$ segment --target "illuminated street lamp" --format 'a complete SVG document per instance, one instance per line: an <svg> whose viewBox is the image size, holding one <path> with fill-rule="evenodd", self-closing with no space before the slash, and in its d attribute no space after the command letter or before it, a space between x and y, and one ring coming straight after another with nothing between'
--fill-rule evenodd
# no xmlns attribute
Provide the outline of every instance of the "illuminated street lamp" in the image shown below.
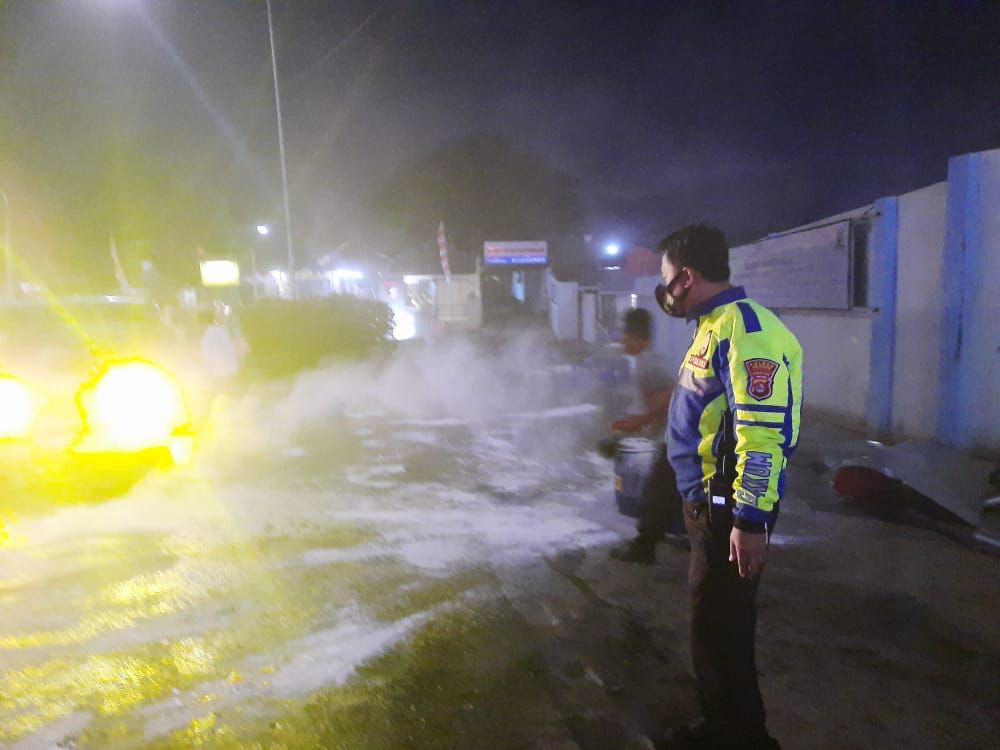
<svg viewBox="0 0 1000 750"><path fill-rule="evenodd" d="M258 273L256 257L256 247L251 243L250 251L253 297L255 302L259 299L258 282ZM271 233L271 227L267 224L262 223L256 225L255 229L258 236L263 237L268 237Z"/></svg>
<svg viewBox="0 0 1000 750"><path fill-rule="evenodd" d="M605 249L606 254L610 256L618 256L620 249L619 245L611 243L607 245Z"/></svg>

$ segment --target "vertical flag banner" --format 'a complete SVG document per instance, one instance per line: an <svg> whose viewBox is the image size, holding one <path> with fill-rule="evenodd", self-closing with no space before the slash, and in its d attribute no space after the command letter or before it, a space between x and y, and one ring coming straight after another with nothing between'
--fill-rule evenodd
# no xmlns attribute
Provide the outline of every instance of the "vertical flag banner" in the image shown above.
<svg viewBox="0 0 1000 750"><path fill-rule="evenodd" d="M444 222L440 221L437 234L437 241L443 273L447 282L450 282L450 272L448 256L448 249Z"/></svg>
<svg viewBox="0 0 1000 750"><path fill-rule="evenodd" d="M120 289L123 294L129 294L131 289L118 255L116 244L112 234L110 240L110 253L115 273Z"/></svg>

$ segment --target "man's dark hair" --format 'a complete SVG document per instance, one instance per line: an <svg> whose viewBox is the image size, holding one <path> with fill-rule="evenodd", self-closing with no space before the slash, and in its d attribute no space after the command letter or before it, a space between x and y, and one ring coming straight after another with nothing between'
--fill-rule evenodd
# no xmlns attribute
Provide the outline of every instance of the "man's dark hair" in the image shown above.
<svg viewBox="0 0 1000 750"><path fill-rule="evenodd" d="M651 317L648 310L641 308L631 310L625 315L624 322L624 332L646 341L651 340Z"/></svg>
<svg viewBox="0 0 1000 750"><path fill-rule="evenodd" d="M714 226L707 224L692 224L684 227L674 232L661 241L656 249L660 252L665 253L670 263L677 268L688 267L697 271L707 280L716 282L729 280L730 276L728 244L722 232Z"/></svg>

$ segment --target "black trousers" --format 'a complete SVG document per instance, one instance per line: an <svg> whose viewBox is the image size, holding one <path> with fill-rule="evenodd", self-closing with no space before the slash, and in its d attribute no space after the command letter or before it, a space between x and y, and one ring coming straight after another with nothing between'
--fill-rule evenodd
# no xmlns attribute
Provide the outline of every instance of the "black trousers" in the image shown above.
<svg viewBox="0 0 1000 750"><path fill-rule="evenodd" d="M759 578L741 578L735 563L728 562L731 522L714 529L709 523L707 502L684 503L684 518L690 541L689 586L692 607L691 636L693 665L702 708L710 732L717 743L724 748L776 747L765 729L766 715L759 687L755 660L756 600Z"/></svg>
<svg viewBox="0 0 1000 750"><path fill-rule="evenodd" d="M666 445L660 447L644 486L637 527L640 539L656 542L661 541L666 533L681 534L685 533L685 524L683 514L683 502L676 485L676 476L667 458Z"/></svg>

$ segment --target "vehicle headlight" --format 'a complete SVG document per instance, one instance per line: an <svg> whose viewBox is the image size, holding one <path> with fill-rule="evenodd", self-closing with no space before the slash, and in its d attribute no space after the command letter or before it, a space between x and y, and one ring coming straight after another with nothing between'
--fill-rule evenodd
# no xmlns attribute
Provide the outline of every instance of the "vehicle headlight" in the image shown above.
<svg viewBox="0 0 1000 750"><path fill-rule="evenodd" d="M402 307L393 307L393 327L392 336L397 342L414 338L416 334L416 322L414 314Z"/></svg>
<svg viewBox="0 0 1000 750"><path fill-rule="evenodd" d="M0 375L0 440L15 440L29 437L37 415L37 402L34 394L28 386L21 380L9 375Z"/></svg>
<svg viewBox="0 0 1000 750"><path fill-rule="evenodd" d="M172 435L189 423L190 418L182 391L176 380L167 372L153 363L139 359L115 361L108 363L94 379L80 389L77 399L84 423L84 432L76 446L77 450L96 452L130 452L169 446Z"/></svg>

